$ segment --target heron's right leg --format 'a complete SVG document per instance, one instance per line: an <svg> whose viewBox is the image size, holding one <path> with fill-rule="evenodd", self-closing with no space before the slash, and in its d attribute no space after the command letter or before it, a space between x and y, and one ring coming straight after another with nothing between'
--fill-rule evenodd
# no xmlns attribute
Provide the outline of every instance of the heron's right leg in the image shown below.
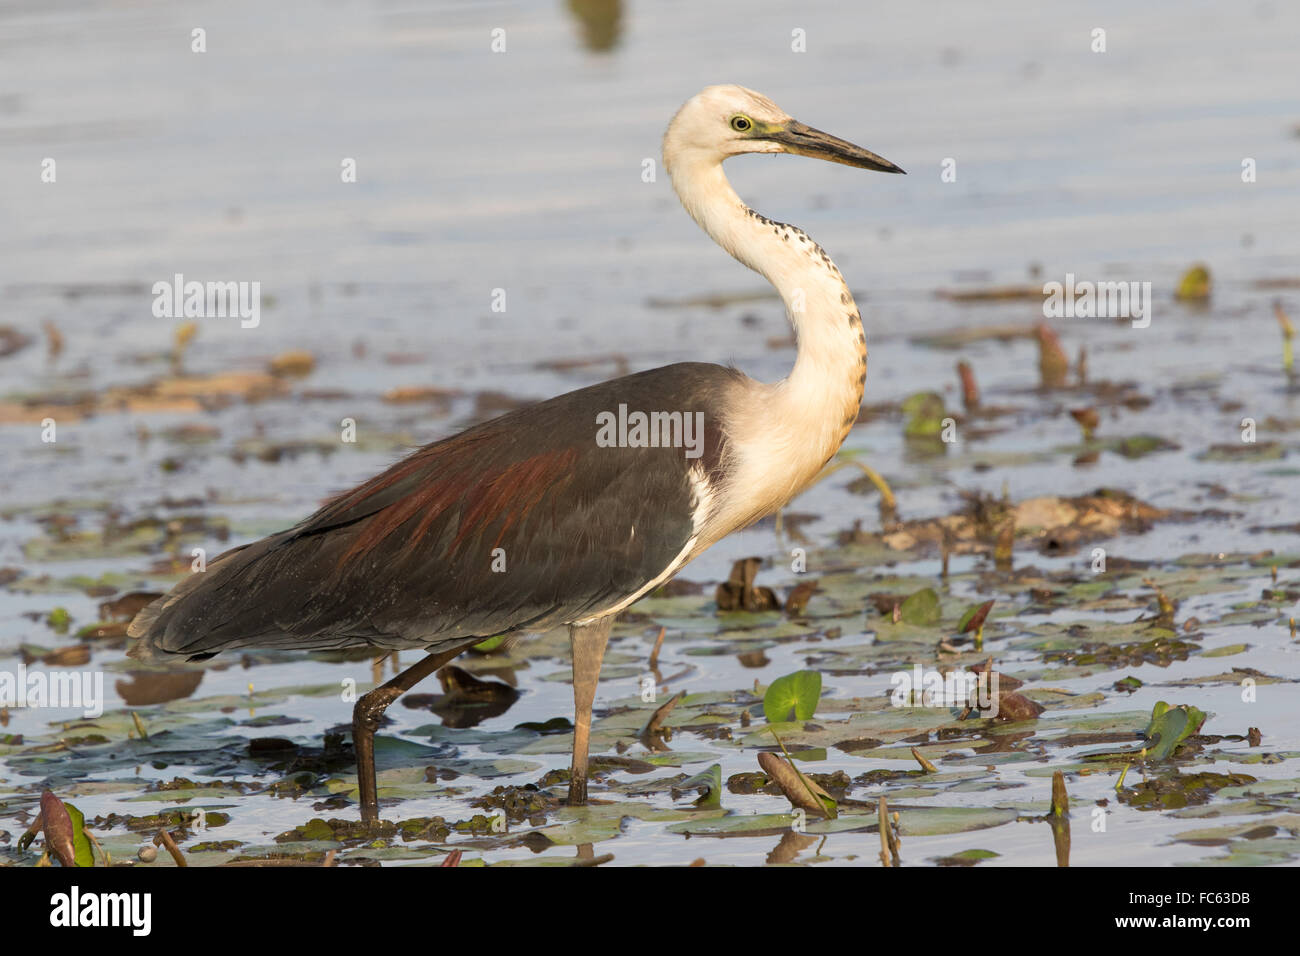
<svg viewBox="0 0 1300 956"><path fill-rule="evenodd" d="M571 807L585 805L587 797L587 776L589 741L593 704L604 654L614 619L613 614L589 625L570 625L570 634L573 664L573 683L575 703L574 738L568 803Z"/></svg>
<svg viewBox="0 0 1300 956"><path fill-rule="evenodd" d="M463 652L467 647L461 646L450 650L433 653L358 699L354 707L353 724L353 740L357 766L362 822L368 825L378 823L378 809L376 773L374 759L374 734L387 707L405 692Z"/></svg>

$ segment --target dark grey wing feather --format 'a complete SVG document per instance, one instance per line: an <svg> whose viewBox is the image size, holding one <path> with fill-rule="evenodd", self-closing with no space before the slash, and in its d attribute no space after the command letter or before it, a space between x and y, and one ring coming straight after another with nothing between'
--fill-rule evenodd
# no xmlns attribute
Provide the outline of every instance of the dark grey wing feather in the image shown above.
<svg viewBox="0 0 1300 956"><path fill-rule="evenodd" d="M375 478L340 496L292 529L224 553L139 614L130 626L133 657L200 656L240 647L331 648L367 644L382 648L432 647L524 630L538 630L599 614L631 596L664 572L693 536L694 489L688 474L693 465L716 474L726 445L719 414L726 392L739 373L713 365L684 363L601 383L506 415L419 450ZM631 411L703 413L702 455L692 460L681 447L600 447L596 413L617 412L621 403Z"/></svg>

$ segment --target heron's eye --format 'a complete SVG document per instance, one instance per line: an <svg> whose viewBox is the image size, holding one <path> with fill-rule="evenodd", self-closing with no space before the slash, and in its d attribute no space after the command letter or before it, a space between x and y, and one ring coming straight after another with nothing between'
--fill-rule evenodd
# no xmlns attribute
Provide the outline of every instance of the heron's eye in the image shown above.
<svg viewBox="0 0 1300 956"><path fill-rule="evenodd" d="M752 122L748 117L741 115L737 115L732 118L730 124L733 129L739 132L746 132L750 130L752 126Z"/></svg>

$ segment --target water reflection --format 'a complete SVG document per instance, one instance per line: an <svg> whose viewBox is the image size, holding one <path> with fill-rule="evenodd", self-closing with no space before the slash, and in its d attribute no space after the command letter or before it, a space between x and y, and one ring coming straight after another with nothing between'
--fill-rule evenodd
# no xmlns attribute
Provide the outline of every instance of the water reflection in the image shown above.
<svg viewBox="0 0 1300 956"><path fill-rule="evenodd" d="M622 5L621 0L568 0L567 5L568 10L580 26L580 36L584 47L591 52L604 53L613 51L618 45L621 35Z"/></svg>
<svg viewBox="0 0 1300 956"><path fill-rule="evenodd" d="M437 673L444 690L444 694L408 694L402 697L403 706L412 709L426 709L440 717L445 727L464 729L476 726L483 721L504 714L519 699L520 691L500 681L483 681L455 665L448 665Z"/></svg>
<svg viewBox="0 0 1300 956"><path fill-rule="evenodd" d="M204 671L197 669L167 672L147 671L130 671L128 680L117 680L114 685L116 692L127 706L136 707L163 703L187 698L195 692L203 679Z"/></svg>

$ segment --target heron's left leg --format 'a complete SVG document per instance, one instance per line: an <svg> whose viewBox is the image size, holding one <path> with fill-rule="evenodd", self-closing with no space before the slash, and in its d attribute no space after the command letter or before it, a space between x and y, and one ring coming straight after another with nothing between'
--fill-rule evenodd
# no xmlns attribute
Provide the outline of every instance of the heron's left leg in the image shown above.
<svg viewBox="0 0 1300 956"><path fill-rule="evenodd" d="M403 671L386 683L372 690L356 701L353 718L353 740L357 766L362 823L372 825L378 822L377 784L373 745L374 735L384 712L391 703L409 689L456 657L467 648L464 644L450 650L432 653L411 667Z"/></svg>
<svg viewBox="0 0 1300 956"><path fill-rule="evenodd" d="M574 806L585 805L587 797L587 775L589 740L593 704L603 659L614 617L610 615L590 624L569 626L573 663L573 681L575 705L574 740L568 805Z"/></svg>

